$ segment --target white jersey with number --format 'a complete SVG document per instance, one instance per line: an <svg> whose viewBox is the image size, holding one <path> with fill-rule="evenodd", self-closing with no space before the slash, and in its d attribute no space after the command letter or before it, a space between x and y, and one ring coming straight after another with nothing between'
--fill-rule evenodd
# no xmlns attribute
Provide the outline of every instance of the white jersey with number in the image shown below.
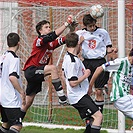
<svg viewBox="0 0 133 133"><path fill-rule="evenodd" d="M79 80L77 79L83 75L84 68L85 69L84 65L83 65L81 60L76 56L75 56L72 54L68 52L67 52L64 57L63 64L62 63L62 68L64 72L65 80L66 78L67 93L68 99L70 104L74 104L78 102L85 94L86 96L89 87L89 83L87 78L78 85L74 87L71 87L69 83L69 81Z"/></svg>
<svg viewBox="0 0 133 133"><path fill-rule="evenodd" d="M109 45L113 46L112 45L111 40L109 35L107 31L106 30L101 28L97 28L94 32L90 32L85 30L80 30L76 31L76 35L77 34L80 36L78 37L83 36L84 36L84 40L85 39L83 43L82 44L82 54L83 58L89 59L104 58L106 54L106 47Z"/></svg>
<svg viewBox="0 0 133 133"><path fill-rule="evenodd" d="M6 51L8 52L4 53L4 59L2 65L1 63L2 68L1 83L1 88L0 86L1 92L1 104L3 107L12 108L17 108L21 107L21 100L19 92L15 89L9 79L10 74L11 75L17 77L20 84L22 86L21 80L20 77L20 67L19 65L20 61L19 59L14 52L10 51Z"/></svg>
<svg viewBox="0 0 133 133"><path fill-rule="evenodd" d="M113 77L112 81L113 79L112 84L112 90L110 95L111 101L115 101L120 98L129 94L130 89L131 77L132 77L131 72L131 65L127 57L123 58L118 58L113 61L110 61L102 65L103 69L106 71L108 71L112 73L112 79Z"/></svg>

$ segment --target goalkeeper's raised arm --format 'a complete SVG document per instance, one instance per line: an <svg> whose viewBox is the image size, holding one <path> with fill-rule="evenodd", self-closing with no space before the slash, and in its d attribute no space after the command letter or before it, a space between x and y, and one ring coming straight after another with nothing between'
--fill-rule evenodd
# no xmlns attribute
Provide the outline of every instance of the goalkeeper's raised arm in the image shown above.
<svg viewBox="0 0 133 133"><path fill-rule="evenodd" d="M64 22L64 24L62 26L55 30L56 35L58 36L63 33L64 30L68 27L72 27L73 28L77 26L77 22L75 20L73 15L69 15L66 20L66 22Z"/></svg>

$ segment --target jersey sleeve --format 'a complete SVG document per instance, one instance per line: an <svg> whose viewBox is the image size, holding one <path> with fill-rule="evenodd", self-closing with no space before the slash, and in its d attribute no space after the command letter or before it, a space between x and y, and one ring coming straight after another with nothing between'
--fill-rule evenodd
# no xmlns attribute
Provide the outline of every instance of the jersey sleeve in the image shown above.
<svg viewBox="0 0 133 133"><path fill-rule="evenodd" d="M53 50L58 47L64 44L65 44L65 37L58 37L56 40L49 43L48 42L49 46L48 49Z"/></svg>
<svg viewBox="0 0 133 133"><path fill-rule="evenodd" d="M79 30L75 32L79 37L79 38L84 35L85 32L86 34L86 31L84 30Z"/></svg>
<svg viewBox="0 0 133 133"><path fill-rule="evenodd" d="M109 46L112 47L112 44L109 33L106 31L105 30L106 35L105 38L106 39L104 40L107 48Z"/></svg>
<svg viewBox="0 0 133 133"><path fill-rule="evenodd" d="M78 65L75 64L77 63L72 62L69 67L68 72L68 81L73 81L78 80L77 69L78 71ZM71 69L70 70L70 68L71 68Z"/></svg>
<svg viewBox="0 0 133 133"><path fill-rule="evenodd" d="M58 37L55 32L55 31L52 32L46 35L42 35L38 37L35 41L37 47L41 47L40 46L48 44L48 43L53 41Z"/></svg>
<svg viewBox="0 0 133 133"><path fill-rule="evenodd" d="M2 56L0 56L0 78L2 74L2 67L3 61L2 60Z"/></svg>
<svg viewBox="0 0 133 133"><path fill-rule="evenodd" d="M120 61L116 59L117 60L107 62L104 64L102 66L104 70L104 71L113 72L117 71L120 65Z"/></svg>
<svg viewBox="0 0 133 133"><path fill-rule="evenodd" d="M71 62L70 59L66 59L65 57L64 61L65 60L62 65L62 70L63 70L65 75L64 75L67 80L69 81L73 81L78 79L78 74L77 76L78 70L78 64L75 62Z"/></svg>
<svg viewBox="0 0 133 133"><path fill-rule="evenodd" d="M14 77L19 78L19 58L15 58L10 62L11 64L9 66L9 76L16 76Z"/></svg>
<svg viewBox="0 0 133 133"><path fill-rule="evenodd" d="M54 33L56 32L52 32L52 33L38 37L35 41L35 46L37 47L41 47L42 45L42 47L46 45L47 45L47 48L51 50L53 50L58 47L64 44L65 44L65 37L59 37Z"/></svg>
<svg viewBox="0 0 133 133"><path fill-rule="evenodd" d="M48 34L43 36L43 42L46 43L53 41L58 37L55 32L54 30L53 32L52 32Z"/></svg>
<svg viewBox="0 0 133 133"><path fill-rule="evenodd" d="M79 30L75 32L77 35L81 35L81 30Z"/></svg>

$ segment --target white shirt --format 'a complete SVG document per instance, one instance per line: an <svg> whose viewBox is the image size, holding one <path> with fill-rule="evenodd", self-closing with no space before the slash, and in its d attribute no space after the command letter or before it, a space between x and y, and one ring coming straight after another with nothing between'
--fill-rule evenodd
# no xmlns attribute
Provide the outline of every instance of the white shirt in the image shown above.
<svg viewBox="0 0 133 133"><path fill-rule="evenodd" d="M80 36L78 37L83 36L85 40L84 41L82 44L82 54L83 58L89 59L104 58L106 54L106 47L109 45L113 46L112 45L111 40L109 35L107 31L106 30L101 28L97 28L94 32L90 32L85 30L80 30L76 31L76 35L77 34Z"/></svg>
<svg viewBox="0 0 133 133"><path fill-rule="evenodd" d="M0 86L1 86L1 82L2 70L1 72L2 68L2 63L3 59L2 61L2 56L0 56ZM1 104L1 88L0 89L0 106Z"/></svg>
<svg viewBox="0 0 133 133"><path fill-rule="evenodd" d="M20 63L19 59L14 52L10 52L8 51L4 54L4 58L2 68L1 85L0 90L1 88L1 104L3 107L12 108L17 108L21 107L21 100L19 92L15 89L9 79L9 75L11 75L15 74L18 79L19 82L22 87L22 85L20 77L20 68L19 63Z"/></svg>
<svg viewBox="0 0 133 133"><path fill-rule="evenodd" d="M1 82L2 70L2 66L4 58L5 57L4 54L0 56L0 86L1 86ZM0 89L0 106L1 104L1 88Z"/></svg>
<svg viewBox="0 0 133 133"><path fill-rule="evenodd" d="M131 85L133 85L133 64L131 70L132 68L132 76Z"/></svg>
<svg viewBox="0 0 133 133"><path fill-rule="evenodd" d="M0 106L1 104L1 87L0 89ZM0 88L1 86L1 76L0 78Z"/></svg>
<svg viewBox="0 0 133 133"><path fill-rule="evenodd" d="M68 99L70 104L74 104L78 102L83 96L87 94L89 86L89 83L87 78L82 82L78 85L74 87L71 87L69 83L69 81L73 81L77 79L83 75L83 70L85 69L84 65L83 65L81 60L76 56L72 55L72 54L67 52L64 57L63 63L62 66L63 71L64 69L64 74L66 79L67 93Z"/></svg>
<svg viewBox="0 0 133 133"><path fill-rule="evenodd" d="M102 66L104 70L112 73L112 79L113 77L112 81L113 79L112 84L112 90L110 95L111 101L116 101L117 99L129 94L130 90L131 76L131 66L130 62L129 62L127 57L123 58L118 58L113 61L110 61L102 65Z"/></svg>

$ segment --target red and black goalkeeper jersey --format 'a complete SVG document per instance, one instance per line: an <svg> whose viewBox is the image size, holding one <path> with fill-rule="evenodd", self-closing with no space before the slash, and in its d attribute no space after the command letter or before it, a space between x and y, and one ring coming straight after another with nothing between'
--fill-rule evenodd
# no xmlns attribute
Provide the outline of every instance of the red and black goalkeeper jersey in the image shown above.
<svg viewBox="0 0 133 133"><path fill-rule="evenodd" d="M51 56L54 49L60 46L65 43L65 37L61 37L57 38L58 37L55 33L55 31L50 33L49 34L40 36L36 38L33 44L33 46L32 51L30 56L26 62L24 66L23 70L26 70L28 67L33 66L38 66L47 65L49 62Z"/></svg>

